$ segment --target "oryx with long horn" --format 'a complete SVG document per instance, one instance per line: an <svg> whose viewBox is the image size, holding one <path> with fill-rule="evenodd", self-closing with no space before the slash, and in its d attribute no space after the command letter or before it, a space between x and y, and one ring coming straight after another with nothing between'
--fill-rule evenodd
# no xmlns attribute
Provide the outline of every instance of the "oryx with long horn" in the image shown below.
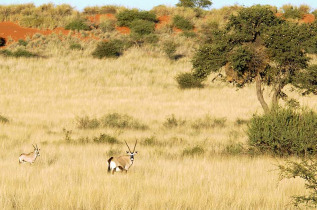
<svg viewBox="0 0 317 210"><path fill-rule="evenodd" d="M19 163L27 162L33 164L37 157L40 156L39 150L40 152L40 150L37 145L35 147L32 143L32 145L34 149L34 151L27 154L23 153L19 156Z"/></svg>
<svg viewBox="0 0 317 210"><path fill-rule="evenodd" d="M127 173L128 170L132 165L134 161L134 155L138 153L135 150L137 144L137 140L135 143L132 153L129 147L129 146L125 140L125 142L129 151L126 151L127 155L125 155L117 157L110 157L107 162L108 162L108 172L114 174L114 172L119 171L123 171Z"/></svg>

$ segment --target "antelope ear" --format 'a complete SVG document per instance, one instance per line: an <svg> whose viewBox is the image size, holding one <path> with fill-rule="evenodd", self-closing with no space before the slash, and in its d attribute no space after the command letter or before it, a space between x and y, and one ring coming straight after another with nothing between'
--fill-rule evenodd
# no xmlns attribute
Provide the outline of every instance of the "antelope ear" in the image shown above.
<svg viewBox="0 0 317 210"><path fill-rule="evenodd" d="M139 152L135 151L134 153L137 154Z"/></svg>

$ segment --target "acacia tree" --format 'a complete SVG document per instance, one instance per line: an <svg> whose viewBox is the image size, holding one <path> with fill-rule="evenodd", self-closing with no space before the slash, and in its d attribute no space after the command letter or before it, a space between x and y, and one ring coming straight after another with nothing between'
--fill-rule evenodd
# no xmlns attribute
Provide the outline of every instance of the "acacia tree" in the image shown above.
<svg viewBox="0 0 317 210"><path fill-rule="evenodd" d="M309 58L306 52L306 45L311 35L309 26L292 23L287 22L276 17L269 7L257 5L247 8L241 9L236 16L231 16L225 29L217 31L210 43L203 44L197 51L193 59L193 76L203 81L212 72L218 72L224 70L226 75L226 81L230 82L241 88L250 83L256 83L256 91L257 97L263 109L266 113L277 106L280 98L287 97L283 90L287 84L291 84L305 93L316 93L317 85L317 66L309 66ZM263 97L263 86L269 86L272 90L272 102L270 107Z"/></svg>
<svg viewBox="0 0 317 210"><path fill-rule="evenodd" d="M212 1L208 0L180 0L179 3L176 4L176 6L182 7L199 8L207 8L211 6L212 5Z"/></svg>

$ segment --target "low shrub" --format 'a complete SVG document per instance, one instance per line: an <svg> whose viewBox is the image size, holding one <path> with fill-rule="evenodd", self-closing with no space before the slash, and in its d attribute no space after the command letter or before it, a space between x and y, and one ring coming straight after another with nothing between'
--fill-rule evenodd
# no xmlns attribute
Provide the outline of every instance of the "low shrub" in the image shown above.
<svg viewBox="0 0 317 210"><path fill-rule="evenodd" d="M157 19L155 14L151 12L145 11L139 11L134 9L132 10L125 10L121 12L116 15L117 21L118 21L117 24L119 26L131 27L131 23L136 20L145 20L151 22L157 22Z"/></svg>
<svg viewBox="0 0 317 210"><path fill-rule="evenodd" d="M35 28L39 28L43 25L44 21L44 17L42 17L38 15L29 15L31 16L26 16L22 18L19 22L20 25L26 27Z"/></svg>
<svg viewBox="0 0 317 210"><path fill-rule="evenodd" d="M303 205L309 208L316 209L317 207L317 176L316 178L317 170L317 162L313 159L304 159L298 162L296 161L289 161L285 164L281 164L278 166L280 171L280 176L281 180L286 178L287 179L299 178L305 181L305 187L307 190L307 194L303 195L299 195L293 196L292 200L292 204L297 208L302 206Z"/></svg>
<svg viewBox="0 0 317 210"><path fill-rule="evenodd" d="M181 126L185 124L187 122L184 120L180 119L176 119L175 115L173 113L171 116L167 117L166 121L163 124L164 127L169 128L173 128Z"/></svg>
<svg viewBox="0 0 317 210"><path fill-rule="evenodd" d="M205 151L201 146L195 145L197 146L187 148L183 150L182 155L185 156L199 156L204 154L205 152Z"/></svg>
<svg viewBox="0 0 317 210"><path fill-rule="evenodd" d="M155 29L155 23L147 20L138 19L131 22L130 26L132 33L135 33L141 35L147 35L153 33Z"/></svg>
<svg viewBox="0 0 317 210"><path fill-rule="evenodd" d="M202 80L194 76L193 74L189 73L180 73L176 78L176 80L179 86L179 88L183 89L194 88L201 88L203 87Z"/></svg>
<svg viewBox="0 0 317 210"><path fill-rule="evenodd" d="M116 138L106 134L100 134L99 137L94 137L93 140L94 143L101 143L114 144L118 144L119 142Z"/></svg>
<svg viewBox="0 0 317 210"><path fill-rule="evenodd" d="M167 56L169 58L173 60L175 57L175 53L177 49L178 46L174 41L170 40L171 41L167 41L163 43L163 50Z"/></svg>
<svg viewBox="0 0 317 210"><path fill-rule="evenodd" d="M247 134L249 139L249 145L254 149L264 153L269 153L280 156L291 155L296 155L303 156L315 154L317 153L317 137L316 133L317 127L317 114L310 110L296 110L288 108L284 109L280 108L272 111L269 113L261 116L257 115L253 116L248 126Z"/></svg>
<svg viewBox="0 0 317 210"><path fill-rule="evenodd" d="M155 136L150 136L152 137L148 137L146 138L142 141L141 142L142 145L149 146L153 146L158 145L158 144L157 140Z"/></svg>
<svg viewBox="0 0 317 210"><path fill-rule="evenodd" d="M212 118L211 116L207 115L203 118L201 118L194 121L191 126L195 129L206 129L218 127L222 128L225 127L226 119L227 118Z"/></svg>
<svg viewBox="0 0 317 210"><path fill-rule="evenodd" d="M38 57L38 55L32 53L26 50L22 49L19 49L14 52L13 52L9 50L4 50L0 51L0 55L6 56L9 57L17 57L15 58L24 57L29 58L34 57Z"/></svg>
<svg viewBox="0 0 317 210"><path fill-rule="evenodd" d="M107 42L103 42L105 41L99 43L94 51L93 50L92 56L100 59L103 58L114 58L118 57L122 55L124 49L124 45L123 41L115 39L116 40L111 40Z"/></svg>
<svg viewBox="0 0 317 210"><path fill-rule="evenodd" d="M234 124L234 125L239 127L240 126L247 124L249 121L249 120L238 118L237 118Z"/></svg>
<svg viewBox="0 0 317 210"><path fill-rule="evenodd" d="M69 49L74 50L81 50L84 48L80 45L82 44L76 43L74 43L70 45L69 48Z"/></svg>
<svg viewBox="0 0 317 210"><path fill-rule="evenodd" d="M21 39L19 40L18 41L18 45L23 46L27 46L28 42L22 39Z"/></svg>
<svg viewBox="0 0 317 210"><path fill-rule="evenodd" d="M98 128L100 124L99 120L94 118L92 119L91 119L87 116L83 116L85 117L76 117L76 123L78 128L81 129L93 129Z"/></svg>
<svg viewBox="0 0 317 210"><path fill-rule="evenodd" d="M182 16L178 15L177 15L173 17L173 26L177 28L185 31L191 30L195 27L194 26L191 22L191 21L188 20Z"/></svg>
<svg viewBox="0 0 317 210"><path fill-rule="evenodd" d="M185 31L181 33L181 35L187 38L193 38L197 37L197 34L195 32L191 31Z"/></svg>
<svg viewBox="0 0 317 210"><path fill-rule="evenodd" d="M107 127L125 129L136 129L143 130L148 129L148 127L132 117L128 115L122 115L118 113L112 113L102 117L101 120L100 120L103 127Z"/></svg>
<svg viewBox="0 0 317 210"><path fill-rule="evenodd" d="M229 144L225 146L223 153L225 154L232 155L238 155L243 154L245 150L243 144L239 142L238 143L232 142L229 143Z"/></svg>
<svg viewBox="0 0 317 210"><path fill-rule="evenodd" d="M66 25L65 28L67 30L83 30L87 31L92 29L88 26L90 25L87 25L86 21L81 19L78 19L74 20Z"/></svg>

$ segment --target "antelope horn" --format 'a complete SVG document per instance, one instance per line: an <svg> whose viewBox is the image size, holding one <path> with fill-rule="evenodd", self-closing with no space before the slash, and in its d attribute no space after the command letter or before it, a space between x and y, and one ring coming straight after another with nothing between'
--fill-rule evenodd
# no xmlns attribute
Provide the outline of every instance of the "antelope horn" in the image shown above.
<svg viewBox="0 0 317 210"><path fill-rule="evenodd" d="M137 139L134 146L133 152L135 152L135 150L137 143Z"/></svg>
<svg viewBox="0 0 317 210"><path fill-rule="evenodd" d="M128 148L130 153L131 153L131 151L126 141L125 142Z"/></svg>
<svg viewBox="0 0 317 210"><path fill-rule="evenodd" d="M36 149L36 148L32 143L33 148Z"/></svg>
<svg viewBox="0 0 317 210"><path fill-rule="evenodd" d="M38 148L37 143L36 145L37 150Z"/></svg>

